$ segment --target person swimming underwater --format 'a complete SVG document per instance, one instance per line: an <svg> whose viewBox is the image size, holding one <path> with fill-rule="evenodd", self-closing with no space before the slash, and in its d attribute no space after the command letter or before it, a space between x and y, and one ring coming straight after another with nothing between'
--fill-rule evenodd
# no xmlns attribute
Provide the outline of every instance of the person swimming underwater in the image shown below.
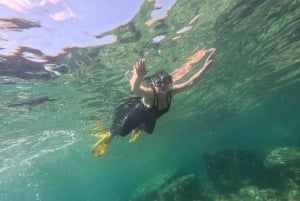
<svg viewBox="0 0 300 201"><path fill-rule="evenodd" d="M110 143L115 136L125 136L132 132L130 142L134 142L141 132L144 131L149 134L153 134L157 119L169 111L171 104L172 97L176 94L195 84L195 83L212 63L215 52L214 48L196 53L197 58L193 60L193 58L170 74L163 71L157 73L150 77L147 83L143 83L143 79L147 72L146 68L145 59L140 59L134 64L131 72L132 74L130 81L131 92L135 94L138 97L129 98L122 104L116 108L110 132L102 132L95 134L97 136L101 138L92 148L92 152L94 156L99 157L105 154ZM201 68L186 81L176 85L174 82L179 80L190 70L191 64L199 61L207 52L209 55Z"/></svg>

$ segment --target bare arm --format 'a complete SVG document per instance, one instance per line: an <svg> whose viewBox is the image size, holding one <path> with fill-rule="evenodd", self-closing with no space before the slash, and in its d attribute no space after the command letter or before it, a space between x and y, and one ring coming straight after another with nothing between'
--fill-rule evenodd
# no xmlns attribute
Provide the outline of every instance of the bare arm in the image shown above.
<svg viewBox="0 0 300 201"><path fill-rule="evenodd" d="M192 86L197 81L198 81L201 76L210 65L212 63L215 52L215 49L213 48L207 51L210 52L210 53L205 62L202 68L201 68L191 77L186 81L180 84L175 84L173 87L173 93L177 93L182 91L190 86Z"/></svg>
<svg viewBox="0 0 300 201"><path fill-rule="evenodd" d="M175 83L183 77L192 69L192 65L198 62L204 57L207 52L207 50L203 49L201 49L192 54L191 56L187 58L186 62L179 67L174 70L171 74L174 83Z"/></svg>
<svg viewBox="0 0 300 201"><path fill-rule="evenodd" d="M141 97L147 96L148 95L150 90L146 87L142 85L142 80L144 76L147 72L146 68L145 61L144 59L139 59L133 66L132 72L132 76L129 82L131 87L131 92Z"/></svg>

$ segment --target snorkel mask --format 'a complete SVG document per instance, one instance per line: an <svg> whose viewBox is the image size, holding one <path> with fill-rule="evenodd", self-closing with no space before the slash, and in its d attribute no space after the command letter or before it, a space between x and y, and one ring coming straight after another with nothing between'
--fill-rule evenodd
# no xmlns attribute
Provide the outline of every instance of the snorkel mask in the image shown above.
<svg viewBox="0 0 300 201"><path fill-rule="evenodd" d="M151 82L153 86L157 87L161 87L169 85L173 83L172 76L170 75L162 75L158 74L158 75L152 78L151 77Z"/></svg>

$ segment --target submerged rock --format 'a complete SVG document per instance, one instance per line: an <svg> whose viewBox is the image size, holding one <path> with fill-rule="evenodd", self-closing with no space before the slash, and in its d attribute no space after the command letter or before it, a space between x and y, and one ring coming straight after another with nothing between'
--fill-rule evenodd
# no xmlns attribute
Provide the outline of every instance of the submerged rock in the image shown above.
<svg viewBox="0 0 300 201"><path fill-rule="evenodd" d="M213 185L219 192L224 193L231 193L238 192L240 188L246 185L264 186L266 179L266 172L262 161L256 154L249 150L239 149L228 149L223 151L203 153L203 156L205 163L207 174Z"/></svg>
<svg viewBox="0 0 300 201"><path fill-rule="evenodd" d="M300 185L300 148L294 147L283 147L275 149L269 153L265 160L265 164L270 168L274 168L275 169L279 172L281 177L284 182L286 188L291 189L297 188L294 186Z"/></svg>
<svg viewBox="0 0 300 201"><path fill-rule="evenodd" d="M299 187L293 190L285 191L281 189L281 190L269 188L260 188L256 186L248 185L242 187L238 192L234 193L225 193L221 194L217 191L212 189L211 188L209 192L202 192L202 196L204 198L199 200L203 201L296 201L300 200L300 189Z"/></svg>
<svg viewBox="0 0 300 201"><path fill-rule="evenodd" d="M188 174L174 180L158 192L157 201L174 201L195 200L200 200L201 196L200 190L199 187L199 182L197 177L193 174Z"/></svg>
<svg viewBox="0 0 300 201"><path fill-rule="evenodd" d="M159 191L176 178L181 176L185 174L184 170L180 169L172 169L152 177L140 186L132 196L129 201L148 201L155 200Z"/></svg>
<svg viewBox="0 0 300 201"><path fill-rule="evenodd" d="M259 188L255 186L246 186L241 189L240 189L238 193L234 194L226 195L216 200L231 201L296 201L300 200L300 189L298 188L292 191L283 191L267 188Z"/></svg>
<svg viewBox="0 0 300 201"><path fill-rule="evenodd" d="M213 188L209 188L208 191L203 191L202 196L208 201L222 200L223 201L293 201L300 200L300 149L293 147L286 147L272 150L265 159L264 163L253 153L248 150L226 150L210 153L205 153L203 156L204 158L208 176L212 184Z"/></svg>
<svg viewBox="0 0 300 201"><path fill-rule="evenodd" d="M267 156L265 161L267 165L272 166L278 167L282 167L290 165L296 165L300 166L300 148L292 147L283 147L272 150Z"/></svg>
<svg viewBox="0 0 300 201"><path fill-rule="evenodd" d="M164 173L158 175L145 182L142 186L138 188L136 192L131 196L130 201L177 201L192 200L198 200L201 194L199 190L199 182L197 177L193 174L186 174L185 170L179 169L171 170Z"/></svg>
<svg viewBox="0 0 300 201"><path fill-rule="evenodd" d="M230 200L234 200L239 201L241 200L246 201L281 201L285 200L283 194L276 191L272 189L259 189L258 187L254 186L247 186L243 188L239 190L240 191L236 194L231 195L233 199Z"/></svg>

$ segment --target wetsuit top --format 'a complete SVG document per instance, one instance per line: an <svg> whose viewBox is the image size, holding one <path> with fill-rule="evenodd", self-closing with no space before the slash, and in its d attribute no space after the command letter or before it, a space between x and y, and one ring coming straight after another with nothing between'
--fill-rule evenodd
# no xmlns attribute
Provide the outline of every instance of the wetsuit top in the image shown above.
<svg viewBox="0 0 300 201"><path fill-rule="evenodd" d="M162 110L158 108L158 96L154 88L153 87L154 93L154 97L153 101L152 106L151 108L147 108L146 110L151 113L151 114L155 116L155 118L158 118L164 114L169 111L171 105L171 101L172 97L171 92L167 92L165 97L168 105L167 108L166 108Z"/></svg>

